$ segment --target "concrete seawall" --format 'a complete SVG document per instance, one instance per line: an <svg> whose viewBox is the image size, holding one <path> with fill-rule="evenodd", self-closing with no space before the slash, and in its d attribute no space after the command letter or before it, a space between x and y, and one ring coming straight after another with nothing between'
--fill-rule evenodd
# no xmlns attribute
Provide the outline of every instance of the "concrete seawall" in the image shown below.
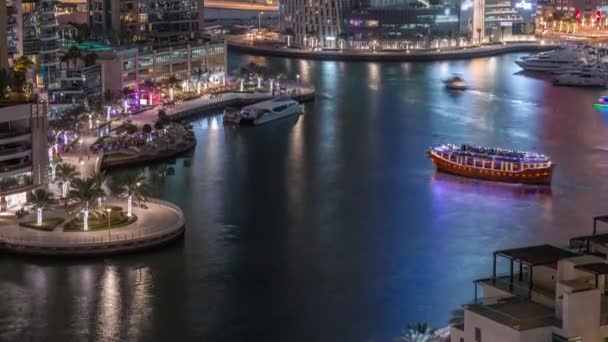
<svg viewBox="0 0 608 342"><path fill-rule="evenodd" d="M440 52L434 51L419 51L408 53L401 51L397 52L387 51L376 52L332 51L321 51L315 52L302 50L282 48L276 48L265 46L255 46L239 42L228 40L228 46L230 50L255 54L272 56L319 60L362 61L385 61L389 62L422 61L433 61L442 60L465 59L494 56L507 53L522 52L537 52L555 49L558 45L543 45L535 43L517 43L502 45L483 46L483 47Z"/></svg>
<svg viewBox="0 0 608 342"><path fill-rule="evenodd" d="M127 167L137 165L149 162L159 161L164 159L176 157L193 149L196 145L196 140L193 140L181 147L174 150L163 150L156 154L144 155L136 155L131 158L126 158L111 160L104 158L101 164L101 169L106 169L123 167Z"/></svg>

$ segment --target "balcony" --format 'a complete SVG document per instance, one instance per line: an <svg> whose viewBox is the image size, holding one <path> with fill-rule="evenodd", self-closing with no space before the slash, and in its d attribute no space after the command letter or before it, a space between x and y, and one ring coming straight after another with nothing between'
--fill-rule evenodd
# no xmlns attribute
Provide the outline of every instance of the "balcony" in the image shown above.
<svg viewBox="0 0 608 342"><path fill-rule="evenodd" d="M516 330L520 331L544 327L553 326L561 328L562 322L555 317L553 310L529 300L516 297L497 297L488 304L485 302L479 301L466 305L464 309Z"/></svg>
<svg viewBox="0 0 608 342"><path fill-rule="evenodd" d="M31 151L31 146L27 145L24 145L15 147L7 148L0 148L0 157L3 156L7 156L14 155L18 153L29 151Z"/></svg>
<svg viewBox="0 0 608 342"><path fill-rule="evenodd" d="M3 145L17 142L22 141L30 141L31 139L31 134L28 132L25 133L12 135L8 134L0 134L0 145Z"/></svg>
<svg viewBox="0 0 608 342"><path fill-rule="evenodd" d="M475 283L485 286L489 286L516 297L527 298L549 307L555 307L555 288L551 289L535 285L530 286L529 278L529 274L525 273L520 278L518 273L514 273L512 281L510 275L498 275L494 278L488 278L476 280Z"/></svg>
<svg viewBox="0 0 608 342"><path fill-rule="evenodd" d="M26 162L22 163L16 164L0 167L0 178L13 177L22 173L29 172L32 170L32 163L30 162Z"/></svg>
<svg viewBox="0 0 608 342"><path fill-rule="evenodd" d="M25 176L18 180L14 180L15 177L5 178L0 181L0 193L3 195L7 195L25 191L28 191L33 188L33 184L31 176Z"/></svg>

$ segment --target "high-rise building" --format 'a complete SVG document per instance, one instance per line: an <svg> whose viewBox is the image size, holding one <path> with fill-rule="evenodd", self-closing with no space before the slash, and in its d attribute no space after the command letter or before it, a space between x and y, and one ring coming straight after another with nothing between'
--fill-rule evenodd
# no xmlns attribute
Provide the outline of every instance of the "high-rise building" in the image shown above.
<svg viewBox="0 0 608 342"><path fill-rule="evenodd" d="M336 47L336 42L338 37L343 31L343 27L342 23L343 17L343 10L347 3L339 0L285 0L280 3L281 31L293 37L292 45L314 47Z"/></svg>
<svg viewBox="0 0 608 342"><path fill-rule="evenodd" d="M484 30L487 41L501 41L504 39L511 39L518 36L527 35L533 35L535 30L534 24L536 12L536 1L530 0L519 0L515 1L507 0L486 0L484 12Z"/></svg>
<svg viewBox="0 0 608 342"><path fill-rule="evenodd" d="M28 191L47 184L48 164L47 135L48 129L48 123L45 104L27 104L0 106L0 211L19 208L26 203L26 195Z"/></svg>
<svg viewBox="0 0 608 342"><path fill-rule="evenodd" d="M414 40L418 41L435 37L457 37L459 33L459 2L454 0L371 0L360 2L358 6L354 6L346 10L346 18L345 23L347 31L354 41L387 40Z"/></svg>
<svg viewBox="0 0 608 342"><path fill-rule="evenodd" d="M56 81L56 72L59 62L57 54L59 49L58 40L58 27L55 15L55 1L51 0L1 0L6 5L2 7L8 11L7 19L1 28L8 30L4 36L8 39L7 48L2 50L7 53L9 58L14 60L21 56L26 56L40 66L42 81L46 87L52 87Z"/></svg>
<svg viewBox="0 0 608 342"><path fill-rule="evenodd" d="M40 40L40 48L38 64L40 65L40 71L44 85L48 87L53 85L56 81L56 74L59 64L58 53L59 49L58 34L58 26L55 16L56 0L38 0L38 9L36 15L36 26L39 42Z"/></svg>
<svg viewBox="0 0 608 342"><path fill-rule="evenodd" d="M136 35L162 40L174 41L191 37L203 28L204 18L204 0L171 0L167 1L147 0L89 0L90 14L90 24L93 32L106 34L111 33Z"/></svg>
<svg viewBox="0 0 608 342"><path fill-rule="evenodd" d="M8 26L7 7L6 0L0 0L0 70L4 69L5 71L8 67L8 47L7 30Z"/></svg>

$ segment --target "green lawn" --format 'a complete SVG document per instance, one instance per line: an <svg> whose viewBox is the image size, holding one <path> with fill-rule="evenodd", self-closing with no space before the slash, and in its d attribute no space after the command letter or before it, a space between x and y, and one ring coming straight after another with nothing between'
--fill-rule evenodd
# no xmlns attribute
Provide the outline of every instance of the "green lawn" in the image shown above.
<svg viewBox="0 0 608 342"><path fill-rule="evenodd" d="M110 229L122 227L129 225L137 221L137 216L133 214L131 218L127 217L126 213L119 211L117 215L113 213L117 210L113 210L110 220ZM95 215L92 211L89 216L88 225L89 223L89 230L108 230L108 221L107 216L103 215ZM83 221L80 217L76 217L64 225L64 231L83 231Z"/></svg>
<svg viewBox="0 0 608 342"><path fill-rule="evenodd" d="M64 222L64 219L59 217L51 217L49 218L44 218L42 221L42 225L38 225L37 226L36 221L31 221L23 222L19 223L20 226L33 229L45 231L51 231L57 227L59 225Z"/></svg>

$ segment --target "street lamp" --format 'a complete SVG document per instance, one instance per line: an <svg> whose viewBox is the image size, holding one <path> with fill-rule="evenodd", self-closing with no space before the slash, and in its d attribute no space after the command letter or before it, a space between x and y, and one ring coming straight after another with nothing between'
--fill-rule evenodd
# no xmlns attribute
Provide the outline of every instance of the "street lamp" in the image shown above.
<svg viewBox="0 0 608 342"><path fill-rule="evenodd" d="M261 31L261 16L264 14L262 10L260 13L259 11L258 18L258 31Z"/></svg>
<svg viewBox="0 0 608 342"><path fill-rule="evenodd" d="M37 225L40 226L42 225L42 209L43 208L40 207L36 208L37 214Z"/></svg>
<svg viewBox="0 0 608 342"><path fill-rule="evenodd" d="M108 217L108 238L110 241L110 228L111 218L111 214L112 208L107 208L106 210L108 214L107 213Z"/></svg>
<svg viewBox="0 0 608 342"><path fill-rule="evenodd" d="M298 74L296 76L298 86L299 84L300 75Z"/></svg>

